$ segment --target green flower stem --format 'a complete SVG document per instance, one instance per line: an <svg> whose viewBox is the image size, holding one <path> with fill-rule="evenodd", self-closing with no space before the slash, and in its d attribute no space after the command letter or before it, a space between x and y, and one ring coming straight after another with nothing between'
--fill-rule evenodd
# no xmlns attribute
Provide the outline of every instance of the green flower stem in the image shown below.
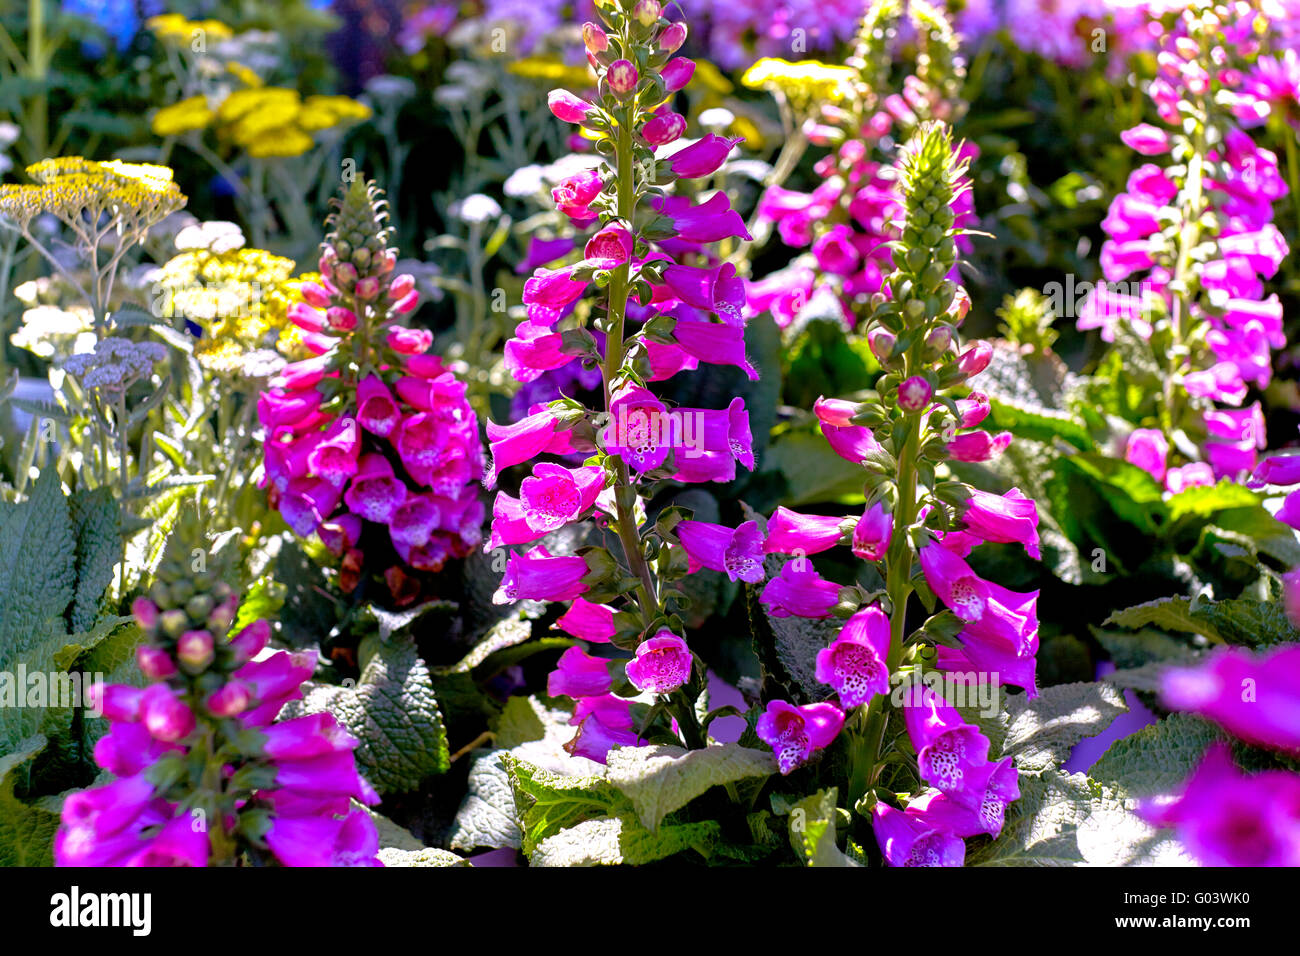
<svg viewBox="0 0 1300 956"><path fill-rule="evenodd" d="M1180 366L1186 358L1188 340L1192 331L1190 309L1196 279L1191 267L1191 254L1202 238L1201 218L1204 212L1204 159L1207 148L1205 130L1207 117L1202 99L1200 114L1192 138L1193 152L1189 160L1185 187L1187 198L1183 207L1183 222L1179 237L1179 246L1174 275L1184 288L1173 299L1171 321L1172 342L1168 351L1168 365L1163 385L1162 430L1168 439L1172 439L1172 434L1180 418L1180 394L1174 383Z"/></svg>
<svg viewBox="0 0 1300 956"><path fill-rule="evenodd" d="M635 488L626 464L620 457L617 467L615 500L617 516L616 525L631 575L639 579L637 593L643 624L648 628L659 611L657 590L652 573L642 554L640 537L634 512L635 496L621 493L625 489ZM612 271L609 287L608 325L606 331L606 353L603 370L606 411L612 411L612 384L618 374L624 359L624 329L627 301L630 288L630 264L624 263ZM630 109L619 126L616 141L617 183L617 215L633 229L636 203L633 163L633 151Z"/></svg>

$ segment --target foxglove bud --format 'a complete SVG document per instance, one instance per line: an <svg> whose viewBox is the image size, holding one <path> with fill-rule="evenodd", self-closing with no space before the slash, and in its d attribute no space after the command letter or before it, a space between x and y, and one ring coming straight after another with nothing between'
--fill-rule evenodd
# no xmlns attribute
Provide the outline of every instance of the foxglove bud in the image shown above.
<svg viewBox="0 0 1300 956"><path fill-rule="evenodd" d="M160 616L159 621L162 632L169 637L178 638L189 626L189 616L183 609L175 608L164 612Z"/></svg>
<svg viewBox="0 0 1300 956"><path fill-rule="evenodd" d="M251 690L245 682L238 680L231 680L208 697L205 702L206 709L214 715L223 718L236 716L247 709L252 700Z"/></svg>
<svg viewBox="0 0 1300 956"><path fill-rule="evenodd" d="M137 624L146 635L150 635L157 629L159 622L159 609L154 602L145 597L138 597L132 604L132 613Z"/></svg>
<svg viewBox="0 0 1300 956"><path fill-rule="evenodd" d="M947 325L938 325L927 334L925 345L927 357L938 357L947 351L952 344L954 339L952 327Z"/></svg>
<svg viewBox="0 0 1300 956"><path fill-rule="evenodd" d="M872 353L883 366L890 359L897 340L895 334L878 325L868 333L868 343Z"/></svg>
<svg viewBox="0 0 1300 956"><path fill-rule="evenodd" d="M350 331L356 328L358 323L358 318L352 310L339 306L332 306L327 310L326 317L329 327L338 331ZM374 278L359 280L357 285L359 294L362 283L377 282Z"/></svg>
<svg viewBox="0 0 1300 956"><path fill-rule="evenodd" d="M214 656L214 642L211 634L202 630L185 631L177 641L177 658L183 668L190 673L202 672L212 661Z"/></svg>
<svg viewBox="0 0 1300 956"><path fill-rule="evenodd" d="M609 48L608 36L602 28L591 21L583 23L582 32L585 46L591 54L600 54Z"/></svg>
<svg viewBox="0 0 1300 956"><path fill-rule="evenodd" d="M633 16L644 27L652 26L659 18L661 13L661 6L658 0L639 0L633 10Z"/></svg>
<svg viewBox="0 0 1300 956"><path fill-rule="evenodd" d="M957 362L958 368L966 378L971 378L985 370L992 361L993 351L992 345L985 340L979 340L961 354Z"/></svg>
<svg viewBox="0 0 1300 956"><path fill-rule="evenodd" d="M156 681L167 679L177 673L177 667L170 655L164 649L151 645L145 644L137 647L136 652L137 663L144 676Z"/></svg>
<svg viewBox="0 0 1300 956"><path fill-rule="evenodd" d="M666 27L659 36L658 44L660 49L666 53L672 54L682 46L687 36L687 26L681 22L675 22Z"/></svg>
<svg viewBox="0 0 1300 956"><path fill-rule="evenodd" d="M269 622L259 619L241 630L230 642L230 647L234 651L236 663L244 663L256 657L266 646L269 641L271 632Z"/></svg>
<svg viewBox="0 0 1300 956"><path fill-rule="evenodd" d="M379 281L377 277L370 276L357 280L355 287L355 294L361 301L370 302L377 298L379 291Z"/></svg>
<svg viewBox="0 0 1300 956"><path fill-rule="evenodd" d="M634 91L639 80L639 75L635 66L629 61L625 59L620 59L611 64L606 75L606 80L610 88L618 95L623 96Z"/></svg>
<svg viewBox="0 0 1300 956"><path fill-rule="evenodd" d="M408 273L403 273L395 276L390 284L387 295L390 300L396 301L402 299L412 291L415 287L415 281L413 276Z"/></svg>
<svg viewBox="0 0 1300 956"><path fill-rule="evenodd" d="M899 385L898 398L898 405L904 412L915 413L924 410L929 404L933 395L933 387L925 377L917 375L906 379Z"/></svg>

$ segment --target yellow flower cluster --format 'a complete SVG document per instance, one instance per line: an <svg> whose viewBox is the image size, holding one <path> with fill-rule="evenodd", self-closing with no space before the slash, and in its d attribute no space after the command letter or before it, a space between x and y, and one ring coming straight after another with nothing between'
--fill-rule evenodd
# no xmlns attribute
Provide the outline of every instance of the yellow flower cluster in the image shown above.
<svg viewBox="0 0 1300 956"><path fill-rule="evenodd" d="M81 231L87 223L96 223L107 213L121 231L143 230L185 205L186 199L174 182L172 169L164 166L113 161L97 162L75 156L43 160L26 168L33 185L0 185L0 213L17 222L24 230L34 216L42 212L51 212L75 231Z"/></svg>
<svg viewBox="0 0 1300 956"><path fill-rule="evenodd" d="M748 88L779 92L797 106L826 101L837 101L851 94L852 86L857 74L849 67L832 65L813 60L791 62L778 58L762 58L748 68L741 78L741 83Z"/></svg>
<svg viewBox="0 0 1300 956"><path fill-rule="evenodd" d="M233 374L241 372L249 352L271 348L290 359L306 358L298 328L287 320L288 307L298 299L302 283L320 280L316 273L293 276L294 262L260 249L242 248L218 252L202 249L183 252L163 265L156 280L155 313L170 317L178 314L203 326L203 335L195 347L195 356L203 367L216 373Z"/></svg>
<svg viewBox="0 0 1300 956"><path fill-rule="evenodd" d="M203 38L205 42L209 39L218 41L231 38L234 34L231 28L222 22L212 19L191 21L179 14L172 13L152 17L146 21L146 27L156 35L162 42L177 45L191 46L196 38Z"/></svg>
<svg viewBox="0 0 1300 956"><path fill-rule="evenodd" d="M302 155L314 146L313 133L369 118L372 110L364 104L345 96L308 96L304 100L296 90L280 87L255 86L231 92L214 111L203 96L192 97L162 109L153 119L153 131L160 136L176 135L214 125L219 135L241 147L252 157L278 157Z"/></svg>
<svg viewBox="0 0 1300 956"><path fill-rule="evenodd" d="M507 72L528 79L540 80L567 87L584 87L593 85L593 77L587 65L576 66L567 64L557 56L531 56L510 63L507 67Z"/></svg>

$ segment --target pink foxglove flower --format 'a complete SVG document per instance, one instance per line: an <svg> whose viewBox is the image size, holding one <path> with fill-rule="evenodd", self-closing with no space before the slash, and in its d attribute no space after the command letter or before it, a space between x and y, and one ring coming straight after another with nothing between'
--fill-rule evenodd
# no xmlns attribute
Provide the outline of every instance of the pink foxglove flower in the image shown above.
<svg viewBox="0 0 1300 956"><path fill-rule="evenodd" d="M882 502L876 502L867 508L854 526L851 542L853 553L864 560L873 561L880 561L886 556L892 539L893 527L892 516L886 511Z"/></svg>
<svg viewBox="0 0 1300 956"><path fill-rule="evenodd" d="M634 658L626 664L626 677L639 690L659 695L671 694L686 683L690 678L693 656L685 641L668 630L663 629L637 646Z"/></svg>
<svg viewBox="0 0 1300 956"><path fill-rule="evenodd" d="M767 537L764 543L764 552L770 553L797 554L810 555L824 551L840 543L843 533L841 529L844 519L839 517L801 514L779 506L767 522Z"/></svg>
<svg viewBox="0 0 1300 956"><path fill-rule="evenodd" d="M761 593L760 602L768 606L768 614L774 617L795 616L809 618L825 618L831 616L831 611L839 601L840 586L821 577L806 560L797 558L783 565L779 575L769 580Z"/></svg>
<svg viewBox="0 0 1300 956"><path fill-rule="evenodd" d="M840 732L844 723L844 713L833 704L823 702L796 707L784 701L775 700L770 702L764 714L759 717L755 729L758 736L773 748L781 775L787 775L810 758L813 753L828 746Z"/></svg>
<svg viewBox="0 0 1300 956"><path fill-rule="evenodd" d="M510 556L500 587L493 596L493 603L506 604L521 600L555 601L572 600L588 590L582 579L590 572L583 558L574 556L552 556L543 546L538 546L525 553L515 553Z"/></svg>
<svg viewBox="0 0 1300 956"><path fill-rule="evenodd" d="M907 811L898 810L880 801L873 810L872 827L884 858L890 866L911 867L960 867L964 864L965 842L950 832L934 826L924 813L909 807Z"/></svg>
<svg viewBox="0 0 1300 956"><path fill-rule="evenodd" d="M692 572L704 567L725 573L730 580L757 583L764 579L763 562L763 539L755 521L745 522L735 529L711 523L687 519L679 522L674 530L688 555Z"/></svg>
<svg viewBox="0 0 1300 956"><path fill-rule="evenodd" d="M555 627L583 640L599 643L608 643L617 632L614 622L614 610L606 605L595 604L579 597L572 602L570 607L556 622Z"/></svg>
<svg viewBox="0 0 1300 956"><path fill-rule="evenodd" d="M1300 646L1287 645L1257 656L1242 648L1226 647L1215 650L1203 664L1188 668L1175 668L1165 672L1161 681L1161 699L1172 708L1202 715L1223 727L1235 736L1259 746L1300 754Z"/></svg>
<svg viewBox="0 0 1300 956"><path fill-rule="evenodd" d="M847 620L833 643L818 652L816 660L816 676L819 681L834 688L843 708L852 708L868 702L876 695L889 693L889 676L888 657L891 637L889 620L878 607L872 606L859 611Z"/></svg>
<svg viewBox="0 0 1300 956"><path fill-rule="evenodd" d="M1145 801L1138 810L1154 826L1176 828L1181 843L1204 866L1300 866L1300 816L1295 809L1300 803L1300 775L1281 770L1270 770L1248 777L1235 767L1227 744L1213 743L1196 770L1175 795Z"/></svg>

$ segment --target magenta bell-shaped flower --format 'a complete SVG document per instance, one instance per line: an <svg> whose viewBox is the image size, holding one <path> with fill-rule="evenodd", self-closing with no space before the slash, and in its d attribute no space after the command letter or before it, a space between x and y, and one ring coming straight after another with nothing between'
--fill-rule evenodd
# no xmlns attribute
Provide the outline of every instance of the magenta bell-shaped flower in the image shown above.
<svg viewBox="0 0 1300 956"><path fill-rule="evenodd" d="M636 649L634 659L626 664L626 677L639 690L659 695L670 694L684 685L690 678L693 660L693 656L684 640L667 629L660 629L654 636L642 642Z"/></svg>
<svg viewBox="0 0 1300 956"><path fill-rule="evenodd" d="M773 748L781 775L787 775L810 758L815 751L822 749L831 743L843 727L844 716L841 710L833 704L825 702L796 707L784 701L774 700L769 703L764 714L759 717L755 729L758 736Z"/></svg>

